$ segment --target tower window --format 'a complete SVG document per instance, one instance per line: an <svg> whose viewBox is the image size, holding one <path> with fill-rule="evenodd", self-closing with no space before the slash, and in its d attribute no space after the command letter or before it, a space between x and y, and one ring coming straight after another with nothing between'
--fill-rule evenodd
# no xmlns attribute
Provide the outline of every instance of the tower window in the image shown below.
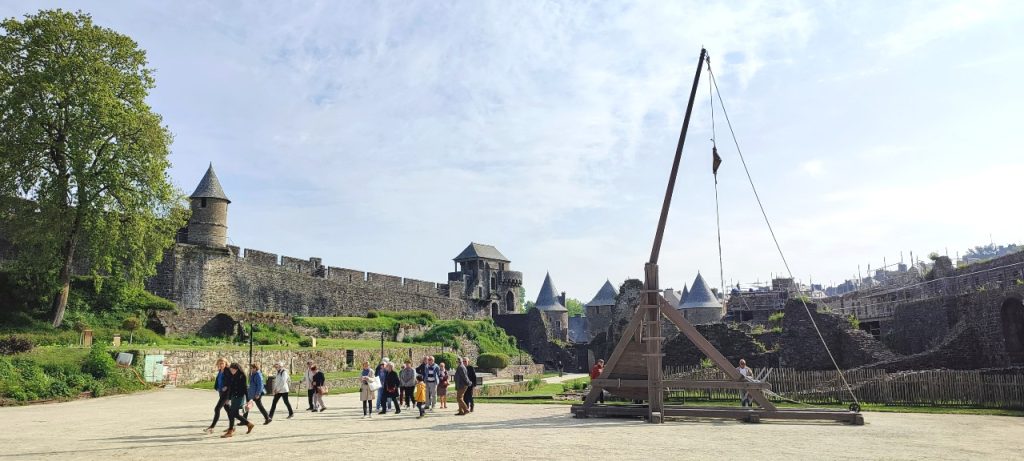
<svg viewBox="0 0 1024 461"><path fill-rule="evenodd" d="M201 208L205 208L207 205L207 200L204 196L203 198L201 198L200 206Z"/></svg>

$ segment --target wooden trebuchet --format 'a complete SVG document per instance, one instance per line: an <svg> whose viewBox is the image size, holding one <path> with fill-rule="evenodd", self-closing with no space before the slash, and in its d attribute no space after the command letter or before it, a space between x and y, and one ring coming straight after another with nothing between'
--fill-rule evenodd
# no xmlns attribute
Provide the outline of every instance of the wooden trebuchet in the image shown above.
<svg viewBox="0 0 1024 461"><path fill-rule="evenodd" d="M591 390L582 405L573 405L572 412L576 417L601 416L644 416L650 423L662 423L665 416L693 416L739 418L751 422L759 422L761 418L816 419L842 421L863 425L863 418L859 413L823 410L785 410L776 408L762 392L770 388L769 384L752 382L744 376L672 306L664 299L659 288L658 258L701 70L706 57L706 51L702 48L673 163L650 258L645 267L645 281L639 304L626 326L601 375L591 383ZM663 374L664 339L661 327L663 316L673 323L685 337L701 351L727 376L728 380L693 380L679 379L665 380ZM761 408L696 407L664 406L664 392L675 389L702 389L707 388L743 389ZM597 405L597 399L604 391L633 400L647 400L647 405Z"/></svg>

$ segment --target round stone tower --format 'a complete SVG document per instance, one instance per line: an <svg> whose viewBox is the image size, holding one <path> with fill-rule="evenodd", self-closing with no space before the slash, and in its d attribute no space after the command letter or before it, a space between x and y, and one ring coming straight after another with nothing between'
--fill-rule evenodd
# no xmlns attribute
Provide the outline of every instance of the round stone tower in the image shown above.
<svg viewBox="0 0 1024 461"><path fill-rule="evenodd" d="M188 224L188 243L205 246L222 248L226 246L227 230L227 209L230 201L226 196L212 167L212 162L206 173L195 190L190 197L191 215Z"/></svg>

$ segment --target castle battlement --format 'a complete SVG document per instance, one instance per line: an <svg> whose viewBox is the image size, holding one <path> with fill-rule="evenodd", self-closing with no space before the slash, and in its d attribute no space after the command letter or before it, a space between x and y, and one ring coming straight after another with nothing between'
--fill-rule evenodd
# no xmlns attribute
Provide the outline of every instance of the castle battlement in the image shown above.
<svg viewBox="0 0 1024 461"><path fill-rule="evenodd" d="M296 272L313 277L326 279L333 282L362 286L370 286L414 293L449 297L449 291L448 284L443 284L398 276L323 265L321 257L312 257L305 259L281 255L260 250L229 245L227 247L232 257L239 261L267 268L272 268Z"/></svg>

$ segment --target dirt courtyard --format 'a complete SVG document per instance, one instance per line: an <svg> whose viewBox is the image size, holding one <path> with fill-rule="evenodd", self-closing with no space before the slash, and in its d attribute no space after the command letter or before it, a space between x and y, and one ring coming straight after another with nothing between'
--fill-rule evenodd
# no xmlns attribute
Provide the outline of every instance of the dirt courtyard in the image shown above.
<svg viewBox="0 0 1024 461"><path fill-rule="evenodd" d="M381 449L389 450L400 459L604 459L1021 459L1024 418L988 416L866 413L864 427L836 423L776 422L749 424L732 421L680 420L657 426L627 419L573 419L564 405L534 405L480 404L472 415L460 417L451 409L417 420L413 412L362 419L356 394L326 397L327 411L315 414L300 411L289 421L279 405L276 421L267 426L258 425L251 435L242 433L227 441L201 432L209 423L216 397L212 390L167 389L137 394L23 407L0 408L0 459L237 459L272 456L276 459L378 459ZM227 428L223 417L218 429Z"/></svg>

